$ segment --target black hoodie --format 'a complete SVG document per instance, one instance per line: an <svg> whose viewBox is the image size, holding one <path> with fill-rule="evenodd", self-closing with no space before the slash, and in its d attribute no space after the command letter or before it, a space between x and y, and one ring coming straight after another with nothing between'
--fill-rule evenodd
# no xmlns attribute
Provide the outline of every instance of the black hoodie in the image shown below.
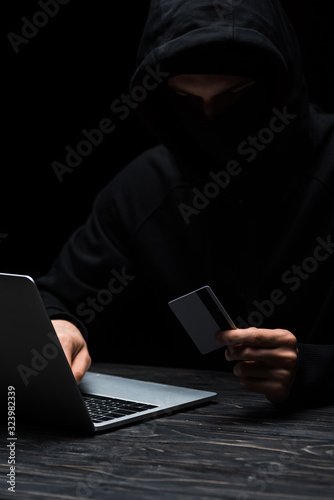
<svg viewBox="0 0 334 500"><path fill-rule="evenodd" d="M222 349L206 356L200 355L167 306L167 301L209 284L239 327L287 328L297 337L299 344L299 366L296 381L290 399L304 402L334 400L334 178L334 142L333 117L310 105L295 34L278 0L152 0L145 29L138 53L138 66L131 82L130 95L141 119L159 139L161 145L144 152L123 169L98 196L87 223L72 236L48 274L37 281L50 316L67 318L76 323L84 334L88 329L90 346L102 343L107 359L226 369L228 365ZM168 76L187 74L228 74L252 77L257 83L244 99L218 119L209 123L192 115L184 99L178 98L167 86ZM121 117L128 105L124 102L113 109Z"/></svg>

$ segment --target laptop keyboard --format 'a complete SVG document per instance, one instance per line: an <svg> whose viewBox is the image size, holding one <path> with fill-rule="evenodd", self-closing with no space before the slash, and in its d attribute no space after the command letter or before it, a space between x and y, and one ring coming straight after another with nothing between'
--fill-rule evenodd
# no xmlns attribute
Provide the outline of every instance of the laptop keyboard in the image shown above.
<svg viewBox="0 0 334 500"><path fill-rule="evenodd" d="M94 423L99 423L133 414L142 412L153 408L157 408L157 406L131 401L88 394L82 394L84 400L91 418Z"/></svg>

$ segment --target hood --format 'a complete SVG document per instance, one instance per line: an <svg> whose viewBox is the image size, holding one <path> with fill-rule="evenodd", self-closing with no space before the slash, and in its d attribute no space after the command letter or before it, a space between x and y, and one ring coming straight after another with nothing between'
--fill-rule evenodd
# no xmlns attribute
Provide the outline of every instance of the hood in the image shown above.
<svg viewBox="0 0 334 500"><path fill-rule="evenodd" d="M218 162L228 161L232 154L238 155L238 147L251 133L255 134L270 123L274 109L276 114L294 116L293 123L282 133L276 133L274 139L257 159L282 156L294 139L294 144L303 141L305 150L305 136L310 134L310 120L308 94L302 71L298 40L279 0L151 0L147 21L138 51L137 68L130 84L130 92L135 92L137 86L144 87L149 75L154 73L159 84L153 89L148 89L138 106L137 113L143 122L183 165L187 164L191 171L202 172ZM167 83L168 78L180 74L226 74L252 77L256 82L256 89L250 93L246 103L242 101L217 123L217 129L213 130L214 124L203 128L204 133L221 139L220 151L226 150L226 155L219 160L212 160L198 142L199 131L196 124L182 115L183 111L175 102ZM248 161L250 157L238 159Z"/></svg>

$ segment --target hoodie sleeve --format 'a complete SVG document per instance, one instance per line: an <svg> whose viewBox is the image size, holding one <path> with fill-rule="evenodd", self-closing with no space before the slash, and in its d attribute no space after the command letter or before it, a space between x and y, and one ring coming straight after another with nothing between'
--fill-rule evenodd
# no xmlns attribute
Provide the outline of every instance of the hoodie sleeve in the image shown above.
<svg viewBox="0 0 334 500"><path fill-rule="evenodd" d="M298 347L299 354L298 355L299 365L294 385L292 390L286 403L291 404L304 405L322 403L326 402L330 403L334 403L334 345L322 345L300 344L299 342Z"/></svg>
<svg viewBox="0 0 334 500"><path fill-rule="evenodd" d="M179 183L179 174L176 168L169 168L166 176L160 167L169 157L164 147L154 147L138 156L121 170L98 195L93 205L91 213L85 224L76 231L65 244L59 256L47 274L36 280L43 302L51 319L66 319L76 325L85 337L89 334L113 328L131 309L134 302L149 279L143 268L143 258L153 260L160 254L153 249L153 255L147 257L147 250L152 246L148 240L142 247L136 245L138 234L146 219L155 213L169 191L171 182Z"/></svg>
<svg viewBox="0 0 334 500"><path fill-rule="evenodd" d="M86 223L73 234L64 246L59 256L47 274L37 279L36 282L47 311L51 319L65 319L76 325L87 340L87 330L98 329L106 320L106 315L119 316L124 312L130 296L134 295L137 284L137 268L129 250L130 245L126 227L121 225L120 216L121 208L114 201L115 183L111 182L99 195L94 203L92 211Z"/></svg>

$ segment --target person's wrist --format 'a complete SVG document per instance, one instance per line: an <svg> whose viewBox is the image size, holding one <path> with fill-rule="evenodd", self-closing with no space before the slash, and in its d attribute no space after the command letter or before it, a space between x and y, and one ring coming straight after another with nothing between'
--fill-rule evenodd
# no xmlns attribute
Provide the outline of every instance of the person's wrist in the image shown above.
<svg viewBox="0 0 334 500"><path fill-rule="evenodd" d="M78 333L82 335L79 329L72 323L66 320L60 319L52 319L51 321L56 331L62 330L62 331L70 333Z"/></svg>

